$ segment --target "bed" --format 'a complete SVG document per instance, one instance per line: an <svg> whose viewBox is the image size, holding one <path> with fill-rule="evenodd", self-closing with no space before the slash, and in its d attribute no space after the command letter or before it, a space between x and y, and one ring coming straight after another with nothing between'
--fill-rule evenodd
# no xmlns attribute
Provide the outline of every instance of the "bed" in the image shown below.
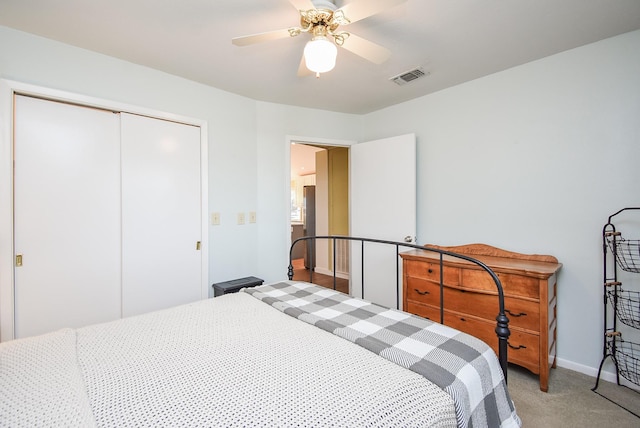
<svg viewBox="0 0 640 428"><path fill-rule="evenodd" d="M521 425L508 391L501 363L490 347L477 339L431 321L306 282L283 280L219 297L112 322L75 329L65 329L40 336L0 343L0 427L66 426L133 427L183 426L188 427L286 427L290 426L385 427L516 427Z"/></svg>

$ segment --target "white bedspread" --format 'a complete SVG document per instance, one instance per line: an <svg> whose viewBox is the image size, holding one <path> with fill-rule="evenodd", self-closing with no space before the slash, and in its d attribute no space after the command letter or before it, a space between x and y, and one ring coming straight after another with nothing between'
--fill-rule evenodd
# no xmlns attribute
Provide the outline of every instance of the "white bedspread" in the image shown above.
<svg viewBox="0 0 640 428"><path fill-rule="evenodd" d="M76 348L76 332L70 329L65 329L50 334L0 344L0 427L39 427L94 426L94 419L86 392L83 377L77 363Z"/></svg>
<svg viewBox="0 0 640 428"><path fill-rule="evenodd" d="M263 426L267 427L314 426L452 427L456 425L454 406L448 394L416 373L409 371L341 338L288 316L244 293L238 293L110 323L0 344L0 427L60 426L143 427Z"/></svg>

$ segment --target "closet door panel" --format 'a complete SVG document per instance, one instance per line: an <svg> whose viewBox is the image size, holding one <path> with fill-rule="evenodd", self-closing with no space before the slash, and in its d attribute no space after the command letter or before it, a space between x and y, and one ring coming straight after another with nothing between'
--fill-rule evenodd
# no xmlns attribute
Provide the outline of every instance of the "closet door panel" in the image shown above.
<svg viewBox="0 0 640 428"><path fill-rule="evenodd" d="M22 255L22 266L15 266L15 337L20 338L65 328L118 319L121 315L120 272L120 141L118 115L111 112L23 96L15 96L14 157L15 162L14 205L15 253Z"/></svg>
<svg viewBox="0 0 640 428"><path fill-rule="evenodd" d="M158 119L122 113L122 216L123 238L123 315L128 316L160 309L201 299L201 252L196 244L201 240L200 141L200 128Z"/></svg>

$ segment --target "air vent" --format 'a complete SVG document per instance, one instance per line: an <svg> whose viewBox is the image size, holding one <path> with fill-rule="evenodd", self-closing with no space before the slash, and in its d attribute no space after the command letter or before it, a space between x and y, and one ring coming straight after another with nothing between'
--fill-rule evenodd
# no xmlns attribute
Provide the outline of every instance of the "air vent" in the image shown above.
<svg viewBox="0 0 640 428"><path fill-rule="evenodd" d="M398 85L404 85L411 82L428 75L429 73L424 71L423 67L419 67L400 74L389 79Z"/></svg>

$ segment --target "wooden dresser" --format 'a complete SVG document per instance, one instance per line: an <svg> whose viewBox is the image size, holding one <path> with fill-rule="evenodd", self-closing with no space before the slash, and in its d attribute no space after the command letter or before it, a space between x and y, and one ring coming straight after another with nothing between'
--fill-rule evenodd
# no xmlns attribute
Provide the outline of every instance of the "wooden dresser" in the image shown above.
<svg viewBox="0 0 640 428"><path fill-rule="evenodd" d="M550 367L555 367L556 349L556 283L557 273L562 266L555 257L546 255L529 255L511 252L482 244L472 244L459 246L447 247L431 245L426 246L470 256L483 262L497 274L503 286L505 301L505 309L511 333L508 343L508 361L526 368L539 376L541 390L546 392L548 388L548 378ZM481 339L498 351L498 341L495 333L496 319L499 309L496 289L492 277L478 266L464 260L447 256L443 257L443 298L444 316L443 323ZM401 254L403 261L403 307L405 311L440 322L440 254L433 252L415 250Z"/></svg>

